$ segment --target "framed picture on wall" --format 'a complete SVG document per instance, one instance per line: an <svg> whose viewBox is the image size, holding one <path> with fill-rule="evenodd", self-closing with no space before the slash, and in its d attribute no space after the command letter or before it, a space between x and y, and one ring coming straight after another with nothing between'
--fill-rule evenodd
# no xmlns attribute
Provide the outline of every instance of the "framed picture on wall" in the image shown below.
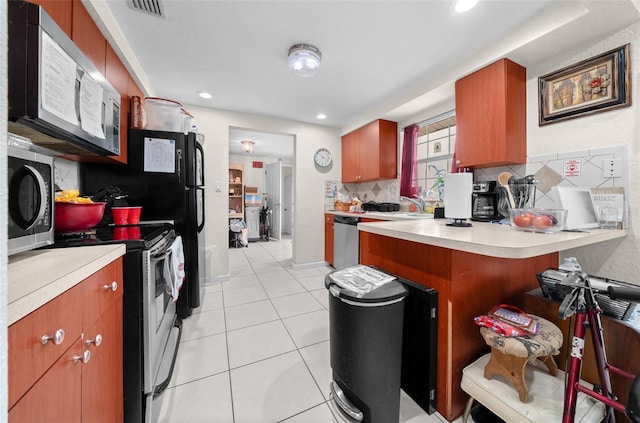
<svg viewBox="0 0 640 423"><path fill-rule="evenodd" d="M540 126L563 120L571 119L616 108L631 106L631 78L629 53L630 49L630 43L620 47L553 72L542 76L538 78L539 96L539 122Z"/></svg>

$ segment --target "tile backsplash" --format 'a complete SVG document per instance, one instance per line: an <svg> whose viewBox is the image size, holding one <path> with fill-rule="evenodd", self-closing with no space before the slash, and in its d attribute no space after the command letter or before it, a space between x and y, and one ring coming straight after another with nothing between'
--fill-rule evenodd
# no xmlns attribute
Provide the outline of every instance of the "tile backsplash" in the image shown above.
<svg viewBox="0 0 640 423"><path fill-rule="evenodd" d="M496 180L498 175L504 171L510 172L517 178L521 178L527 175L534 175L539 182L536 188L535 206L543 208L557 208L556 201L552 193L553 186L593 188L604 188L621 187L628 193L628 156L627 146L610 146L579 151L549 154L527 157L527 164L481 169L474 170L474 181ZM399 179L352 184L343 184L336 180L336 192L349 197L353 195L358 197L361 201L392 202L399 202ZM620 177L613 177L605 174L605 162L610 162L615 159L621 171ZM325 202L325 208L331 208L333 199L326 197Z"/></svg>
<svg viewBox="0 0 640 423"><path fill-rule="evenodd" d="M541 182L537 185L535 206L545 208L557 208L556 203L551 190L554 186L592 188L601 188L622 187L628 193L628 154L626 146L610 146L606 147L572 152L550 154L527 157L527 164L474 170L474 180L496 180L499 173L506 171L511 173L518 178L528 175L533 175ZM621 176L617 177L605 176L605 161L609 161L619 159L619 164L621 171Z"/></svg>

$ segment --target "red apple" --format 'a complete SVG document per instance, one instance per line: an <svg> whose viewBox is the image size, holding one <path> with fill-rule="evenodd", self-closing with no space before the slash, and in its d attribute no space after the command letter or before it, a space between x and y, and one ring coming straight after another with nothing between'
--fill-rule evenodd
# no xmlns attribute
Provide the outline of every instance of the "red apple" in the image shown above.
<svg viewBox="0 0 640 423"><path fill-rule="evenodd" d="M553 219L548 215L536 215L532 220L532 226L538 229L547 229L553 226Z"/></svg>
<svg viewBox="0 0 640 423"><path fill-rule="evenodd" d="M532 218L531 213L522 213L517 215L516 215L513 220L515 225L519 227L530 227L532 223Z"/></svg>

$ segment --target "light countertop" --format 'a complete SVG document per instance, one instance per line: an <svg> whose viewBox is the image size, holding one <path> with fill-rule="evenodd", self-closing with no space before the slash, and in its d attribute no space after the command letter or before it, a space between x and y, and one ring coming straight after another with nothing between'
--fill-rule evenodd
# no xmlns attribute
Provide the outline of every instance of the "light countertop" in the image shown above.
<svg viewBox="0 0 640 423"><path fill-rule="evenodd" d="M510 225L503 225L480 222L472 222L472 227L456 227L446 226L447 219L416 219L381 222L358 223L358 230L389 237L494 257L507 258L527 258L566 250L624 237L628 235L628 230L588 229L583 232L570 232L564 231L550 234L527 232L513 229Z"/></svg>
<svg viewBox="0 0 640 423"><path fill-rule="evenodd" d="M126 253L124 244L107 245L33 250L17 254L9 257L8 268L8 309L7 314L8 326L14 323L88 277Z"/></svg>
<svg viewBox="0 0 640 423"><path fill-rule="evenodd" d="M362 218L366 218L389 221L404 220L429 219L433 219L433 214L424 214L405 212L378 212L374 211L366 212L352 212L332 210L328 210L324 213L343 216L353 216Z"/></svg>

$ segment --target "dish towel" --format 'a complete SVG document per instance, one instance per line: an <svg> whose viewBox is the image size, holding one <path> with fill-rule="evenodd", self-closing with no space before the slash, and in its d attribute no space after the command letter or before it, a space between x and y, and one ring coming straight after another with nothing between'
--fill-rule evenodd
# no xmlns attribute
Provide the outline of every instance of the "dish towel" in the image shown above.
<svg viewBox="0 0 640 423"><path fill-rule="evenodd" d="M185 273L184 269L185 265L182 240L181 236L178 235L167 251L169 253L164 266L163 270L167 291L171 296L174 303L178 300L179 292L185 278Z"/></svg>

